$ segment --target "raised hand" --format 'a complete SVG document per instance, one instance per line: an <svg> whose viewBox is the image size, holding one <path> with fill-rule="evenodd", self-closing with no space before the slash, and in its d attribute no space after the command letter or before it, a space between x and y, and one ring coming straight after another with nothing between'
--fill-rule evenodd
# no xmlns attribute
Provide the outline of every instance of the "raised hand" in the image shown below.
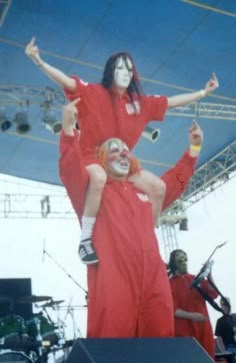
<svg viewBox="0 0 236 363"><path fill-rule="evenodd" d="M33 37L26 47L25 50L26 55L31 58L36 65L40 65L42 63L42 59L40 57L39 53L39 49L37 45L35 43L35 37Z"/></svg>
<svg viewBox="0 0 236 363"><path fill-rule="evenodd" d="M191 145L202 145L203 141L203 132L200 127L198 123L194 120L193 119L191 127L189 131L189 140Z"/></svg>
<svg viewBox="0 0 236 363"><path fill-rule="evenodd" d="M191 312L191 320L195 322L200 322L198 323L204 322L208 320L209 320L206 316L201 313L197 312L193 312L192 314Z"/></svg>
<svg viewBox="0 0 236 363"><path fill-rule="evenodd" d="M80 101L80 98L75 99L75 100L64 106L63 105L62 115L63 119L62 122L63 129L66 134L71 135L73 136L74 134L73 130L76 122L77 120L78 110L77 105Z"/></svg>
<svg viewBox="0 0 236 363"><path fill-rule="evenodd" d="M205 94L207 95L209 94L219 87L219 83L217 77L215 73L212 73L212 76L208 82L206 83L205 88Z"/></svg>

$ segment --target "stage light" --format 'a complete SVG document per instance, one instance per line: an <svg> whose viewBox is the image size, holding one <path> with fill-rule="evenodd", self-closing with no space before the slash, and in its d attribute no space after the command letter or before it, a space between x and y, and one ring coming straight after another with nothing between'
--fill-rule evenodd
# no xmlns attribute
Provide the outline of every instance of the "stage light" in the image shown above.
<svg viewBox="0 0 236 363"><path fill-rule="evenodd" d="M16 127L16 131L21 134L24 134L30 131L31 127L28 121L28 113L26 110L22 109L21 109L15 114L14 121L17 125Z"/></svg>
<svg viewBox="0 0 236 363"><path fill-rule="evenodd" d="M152 142L156 142L158 139L160 135L160 130L157 128L152 128L151 126L147 126L143 132L142 131L142 136Z"/></svg>
<svg viewBox="0 0 236 363"><path fill-rule="evenodd" d="M6 131L10 128L12 123L11 122L7 117L4 108L0 108L0 124L1 130L5 132Z"/></svg>
<svg viewBox="0 0 236 363"><path fill-rule="evenodd" d="M188 220L189 219L186 218L182 219L179 223L179 230L182 231L188 231Z"/></svg>
<svg viewBox="0 0 236 363"><path fill-rule="evenodd" d="M56 134L60 133L61 129L62 129L62 125L57 119L53 111L49 109L46 109L43 114L42 119L43 125L54 134Z"/></svg>

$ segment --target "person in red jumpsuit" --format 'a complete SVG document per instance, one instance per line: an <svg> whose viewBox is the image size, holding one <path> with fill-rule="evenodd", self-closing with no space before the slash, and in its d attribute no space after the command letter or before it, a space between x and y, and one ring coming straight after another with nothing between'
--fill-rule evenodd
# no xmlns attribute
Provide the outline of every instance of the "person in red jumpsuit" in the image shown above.
<svg viewBox="0 0 236 363"><path fill-rule="evenodd" d="M33 38L26 48L26 53L43 72L65 89L66 96L71 100L81 97L78 109L78 119L81 132L80 143L85 165L89 175L89 180L84 207L83 216L81 220L82 227L80 251L81 261L87 264L96 263L98 260L93 247L91 238L98 211L100 206L103 189L106 182L107 175L99 163L96 150L104 141L112 137L120 138L126 143L130 150L134 148L147 124L153 120L162 121L168 107L182 106L200 99L215 90L219 85L215 75L207 82L204 89L196 92L169 97L156 95L148 96L142 93L137 71L131 56L124 52L114 54L107 60L104 70L101 84L89 84L76 76L70 77L43 61ZM139 173L135 173L129 176L134 185L146 193L152 203L154 223L158 224L165 193L165 184L160 178L149 172L142 169Z"/></svg>
<svg viewBox="0 0 236 363"><path fill-rule="evenodd" d="M98 264L88 265L88 337L163 337L174 336L174 324L173 304L169 282L165 266L160 255L158 244L154 229L151 204L147 195L135 187L133 183L128 180L129 173L137 172L139 168L137 161L130 153L127 145L119 139L113 138L103 143L98 152L98 157L108 176L104 190L100 207L93 233L94 243L99 260ZM82 217L86 188L88 181L88 174L83 162L78 131L74 129L74 136L67 132L69 127L73 127L73 118L76 111L74 102L64 107L63 116L63 130L60 140L60 152L61 156L59 162L60 176L79 219ZM167 207L183 193L193 173L199 152L199 137L202 141L202 133L197 124L193 123L190 133L190 147L175 166L161 177L166 186L166 192L163 209Z"/></svg>
<svg viewBox="0 0 236 363"><path fill-rule="evenodd" d="M183 251L178 249L171 252L169 264L170 278L170 284L173 298L175 315L175 335L178 337L194 337L208 353L213 359L215 349L213 332L208 313L206 302L196 288L189 288L195 277L194 275L188 273L187 268L187 254ZM200 285L203 290L212 298L215 299L218 295L214 288L209 284L208 280L203 280ZM211 271L207 279L212 279Z"/></svg>

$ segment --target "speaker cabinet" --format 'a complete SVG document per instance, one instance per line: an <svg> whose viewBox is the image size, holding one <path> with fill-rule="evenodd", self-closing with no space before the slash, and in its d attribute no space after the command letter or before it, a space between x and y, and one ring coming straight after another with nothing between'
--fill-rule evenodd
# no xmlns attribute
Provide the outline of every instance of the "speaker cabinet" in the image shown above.
<svg viewBox="0 0 236 363"><path fill-rule="evenodd" d="M66 363L142 363L211 363L215 361L208 355L195 339L191 338L162 338L122 339L103 338L101 339L81 339L76 340L67 359Z"/></svg>
<svg viewBox="0 0 236 363"><path fill-rule="evenodd" d="M24 296L31 296L31 278L6 278L4 279L0 279L0 317L7 315L12 314L20 315L22 317L26 320L32 318L32 304L18 304L17 301L20 298Z"/></svg>

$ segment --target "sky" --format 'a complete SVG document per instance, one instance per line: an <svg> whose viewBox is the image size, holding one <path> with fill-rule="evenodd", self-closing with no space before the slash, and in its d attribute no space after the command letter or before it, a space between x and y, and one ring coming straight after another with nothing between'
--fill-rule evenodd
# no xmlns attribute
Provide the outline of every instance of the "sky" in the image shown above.
<svg viewBox="0 0 236 363"><path fill-rule="evenodd" d="M85 296L86 282L86 267L80 263L77 252L80 235L79 225L73 213L67 214L70 207L64 188L20 179L0 174L0 207L1 253L0 274L1 278L21 278L28 277L32 279L32 294L41 296L45 295L50 296L55 300L64 300L57 309L47 308L47 312L52 320L56 323L60 323L64 328L65 338L70 339L86 335L86 323L87 313ZM236 253L236 234L235 230L236 202L236 178L232 178L225 184L200 201L187 209L188 225L188 231L177 231L178 246L187 252L189 263L189 273L197 274L203 264L218 244L227 241L225 246L217 250L213 258L215 262L212 270L216 285L223 295L230 297L233 310L236 311L236 292L234 279L236 271L235 257ZM50 195L52 211L60 211L57 218L42 218L40 214L41 208L40 200L46 195ZM4 193L11 194L11 210L19 211L14 216L10 213L5 219L2 212L7 208ZM209 311L213 328L220 314L209 307ZM161 252L164 258L162 236L157 229ZM43 303L34 304L33 309L35 313L42 311L40 307ZM20 212L25 210L32 211L24 215Z"/></svg>

